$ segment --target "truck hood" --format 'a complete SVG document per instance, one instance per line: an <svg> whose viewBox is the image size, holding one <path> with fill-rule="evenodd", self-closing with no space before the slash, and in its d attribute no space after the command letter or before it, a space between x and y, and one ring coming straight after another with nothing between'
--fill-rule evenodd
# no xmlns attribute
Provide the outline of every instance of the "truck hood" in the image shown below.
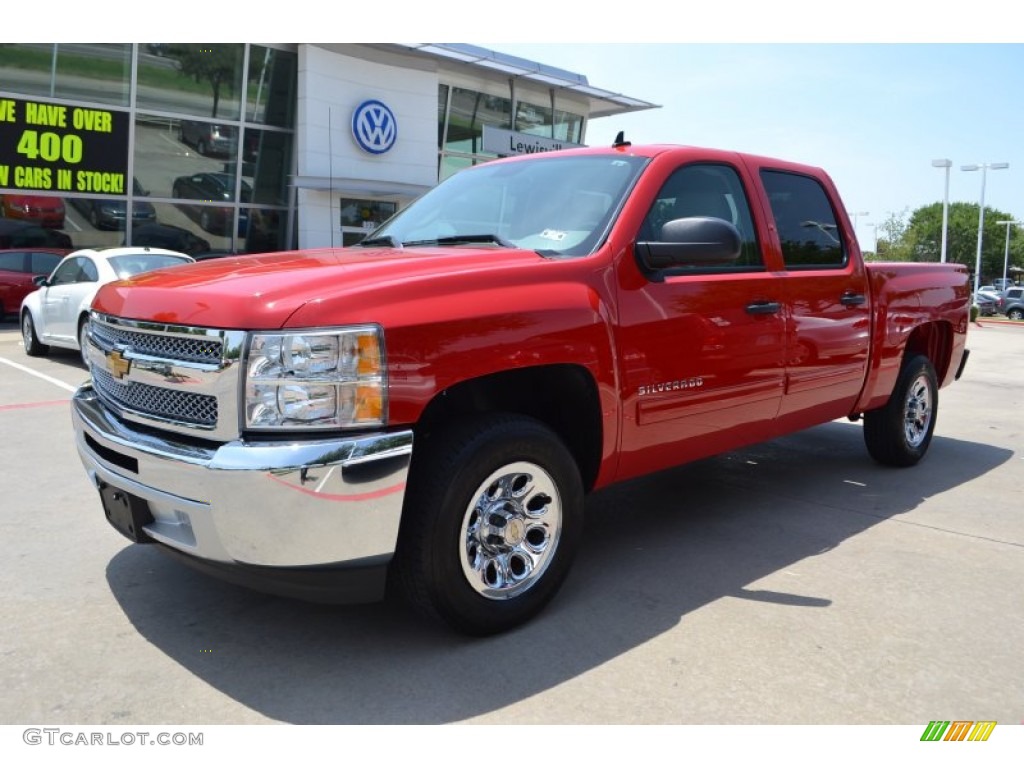
<svg viewBox="0 0 1024 768"><path fill-rule="evenodd" d="M421 299L430 284L458 274L461 285L495 284L495 273L531 268L550 261L532 251L489 247L458 247L399 249L328 249L220 258L148 273L103 286L92 304L94 310L128 319L226 329L268 329L285 327L290 316L312 302L336 304L339 299L354 311L350 317L331 319L335 323L363 321L369 304L379 305L414 290Z"/></svg>

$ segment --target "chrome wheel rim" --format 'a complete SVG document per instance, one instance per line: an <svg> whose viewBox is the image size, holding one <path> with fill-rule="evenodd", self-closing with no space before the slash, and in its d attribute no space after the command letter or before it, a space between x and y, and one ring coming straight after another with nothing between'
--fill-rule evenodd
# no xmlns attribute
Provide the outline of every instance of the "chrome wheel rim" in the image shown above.
<svg viewBox="0 0 1024 768"><path fill-rule="evenodd" d="M496 600L513 598L527 591L537 584L550 564L558 545L562 527L562 506L556 483L548 472L532 462L514 462L494 471L476 490L464 516L460 534L460 556L462 571L472 589L481 596Z"/></svg>
<svg viewBox="0 0 1024 768"><path fill-rule="evenodd" d="M26 350L32 347L34 333L30 315L25 314L22 321L22 333L24 345Z"/></svg>
<svg viewBox="0 0 1024 768"><path fill-rule="evenodd" d="M923 443L928 433L933 413L933 401L930 382L926 375L921 374L913 382L909 388L904 411L904 431L907 442L910 447L917 448Z"/></svg>

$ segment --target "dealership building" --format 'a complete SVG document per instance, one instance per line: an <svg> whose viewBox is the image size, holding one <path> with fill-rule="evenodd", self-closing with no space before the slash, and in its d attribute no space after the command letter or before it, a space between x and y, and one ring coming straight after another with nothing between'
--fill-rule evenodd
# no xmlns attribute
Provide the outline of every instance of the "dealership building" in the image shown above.
<svg viewBox="0 0 1024 768"><path fill-rule="evenodd" d="M655 107L652 103L592 86L583 75L469 44L59 44L0 45L0 214L70 235L74 247L122 244L157 245L192 252L248 252L349 245L412 199L463 168L498 157L585 144L588 120Z"/></svg>

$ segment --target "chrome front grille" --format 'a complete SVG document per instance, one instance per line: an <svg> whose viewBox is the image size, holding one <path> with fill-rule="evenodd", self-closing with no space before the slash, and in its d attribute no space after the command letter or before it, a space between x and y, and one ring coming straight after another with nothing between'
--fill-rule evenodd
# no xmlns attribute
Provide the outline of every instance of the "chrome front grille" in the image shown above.
<svg viewBox="0 0 1024 768"><path fill-rule="evenodd" d="M158 428L209 439L232 440L239 435L239 367L246 336L245 332L133 321L93 312L90 321L89 358L94 390L105 405L126 420Z"/></svg>
<svg viewBox="0 0 1024 768"><path fill-rule="evenodd" d="M213 428L217 425L218 405L215 397L184 392L138 383L123 384L105 371L95 368L93 372L93 384L102 399L134 412L171 420L204 428Z"/></svg>
<svg viewBox="0 0 1024 768"><path fill-rule="evenodd" d="M140 332L117 326L97 322L92 325L92 332L98 343L104 349L127 347L140 354L180 361L188 361L206 363L220 363L223 353L223 344L219 339L206 337L182 337Z"/></svg>

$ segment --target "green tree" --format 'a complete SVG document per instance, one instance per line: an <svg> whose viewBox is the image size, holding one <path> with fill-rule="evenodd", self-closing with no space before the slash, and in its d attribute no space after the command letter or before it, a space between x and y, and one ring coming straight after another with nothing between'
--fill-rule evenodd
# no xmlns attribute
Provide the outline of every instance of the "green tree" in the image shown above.
<svg viewBox="0 0 1024 768"><path fill-rule="evenodd" d="M907 243L905 218L907 214L907 209L899 213L890 213L877 227L877 253L873 255L875 259L885 261L909 261L913 259Z"/></svg>
<svg viewBox="0 0 1024 768"><path fill-rule="evenodd" d="M955 202L949 205L947 241L947 261L966 265L973 274L977 256L979 204ZM935 203L914 210L902 238L902 246L910 250L912 261L939 261L941 253L942 221L942 203ZM997 209L986 206L982 244L982 277L989 278L1002 275L1006 245L1006 225L999 225L998 221L1011 220L1013 216ZM1011 231L1010 265L1024 265L1024 236L1018 234L1015 239Z"/></svg>
<svg viewBox="0 0 1024 768"><path fill-rule="evenodd" d="M237 78L236 73L241 67L243 46L239 44L173 44L168 47L167 56L177 59L180 73L184 76L192 78L198 83L207 82L212 89L213 101L211 117L217 117L222 89L234 90Z"/></svg>

